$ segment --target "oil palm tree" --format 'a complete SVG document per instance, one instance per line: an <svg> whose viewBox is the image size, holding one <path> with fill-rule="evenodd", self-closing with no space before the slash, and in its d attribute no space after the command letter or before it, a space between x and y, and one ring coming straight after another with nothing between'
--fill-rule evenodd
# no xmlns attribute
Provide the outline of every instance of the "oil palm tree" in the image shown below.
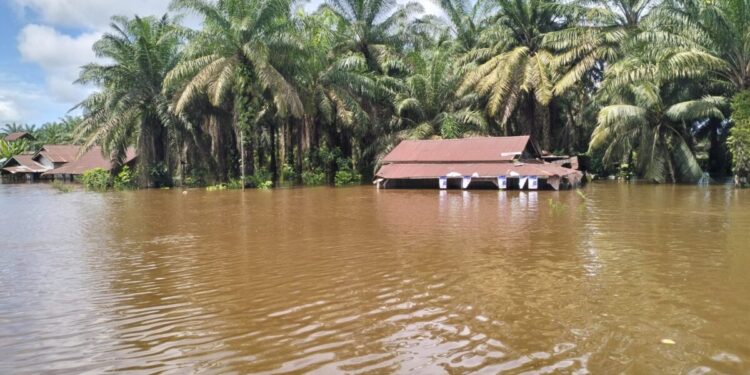
<svg viewBox="0 0 750 375"><path fill-rule="evenodd" d="M520 115L518 132L525 134L541 135L542 147L546 149L550 146L550 122L548 105L553 97L554 76L550 66L554 56L542 46L543 37L547 33L562 29L566 20L554 11L552 0L494 0L498 11L495 22L483 32L480 42L481 47L475 49L466 56L476 61L478 65L468 71L459 89L459 96L473 91L485 99L487 115L497 121L507 134L513 132L508 126L508 122L517 111Z"/></svg>
<svg viewBox="0 0 750 375"><path fill-rule="evenodd" d="M656 0L578 0L570 2L558 4L554 7L574 20L570 27L549 33L544 38L544 45L557 52L552 66L563 73L555 84L554 92L557 96L577 84L586 74L596 70L595 79L601 79L605 64L610 64L624 57L628 48L632 48L635 41L635 37L654 28L657 24L648 20Z"/></svg>
<svg viewBox="0 0 750 375"><path fill-rule="evenodd" d="M420 55L415 54L412 59L413 70L415 73L406 78L405 83L406 90L396 96L396 114L395 119L399 122L398 127L406 129L402 136L410 138L424 139L433 137L452 138L457 138L472 134L484 134L488 132L487 123L481 111L476 110L471 107L476 101L476 96L471 94L461 97L457 96L457 87L462 82L456 66L452 62L452 53L450 48L443 47L435 50L425 52Z"/></svg>
<svg viewBox="0 0 750 375"><path fill-rule="evenodd" d="M162 83L165 76L174 66L179 56L180 43L185 33L166 16L159 19L151 17L130 19L122 17L113 17L110 31L93 45L97 56L111 61L103 64L94 63L83 66L77 83L97 85L101 90L89 96L78 105L83 111L83 119L77 127L76 138L83 142L82 152L95 145L101 145L104 151L118 161L123 159L129 146L135 145L139 156L141 183L151 186L171 183L169 152L170 134L181 126L168 109L169 101L162 91Z"/></svg>
<svg viewBox="0 0 750 375"><path fill-rule="evenodd" d="M340 34L336 47L337 51L347 51L361 53L366 60L371 70L386 74L396 71L404 70L403 64L396 52L403 47L407 39L405 35L398 33L399 28L403 30L405 25L413 21L413 17L422 11L422 6L415 2L410 2L400 5L394 0L329 0L322 6L332 10L339 18L341 25L336 31Z"/></svg>
<svg viewBox="0 0 750 375"><path fill-rule="evenodd" d="M597 124L590 141L591 151L604 150L604 163L622 162L632 157L639 175L656 182L696 182L702 175L702 171L686 138L689 134L689 125L694 121L708 118L723 119L722 108L726 107L726 99L722 97L704 97L699 99L679 101L681 90L678 84L670 84L662 87L652 82L641 82L622 90L619 96L599 112Z"/></svg>
<svg viewBox="0 0 750 375"><path fill-rule="evenodd" d="M293 86L279 71L279 65L287 51L301 49L300 43L289 30L288 21L291 3L286 0L221 0L214 3L206 0L176 0L172 3L174 8L192 11L203 17L203 29L192 39L183 59L166 77L166 86L170 87L185 83L184 89L178 94L175 109L178 113L184 111L186 106L203 94L207 94L212 105L219 107L238 89L231 82L245 69L258 81L261 88L268 91L279 112L299 117L302 113L301 102Z"/></svg>
<svg viewBox="0 0 750 375"><path fill-rule="evenodd" d="M714 84L721 85L729 94L750 88L750 1L744 0L704 1L700 0L668 0L659 9L659 15L661 19L663 38L672 44L676 41L693 46L711 54L718 62L710 67Z"/></svg>
<svg viewBox="0 0 750 375"><path fill-rule="evenodd" d="M465 53L478 46L481 33L487 25L492 13L491 12L493 3L487 0L433 0L445 13L448 19L450 35L448 39L458 53Z"/></svg>
<svg viewBox="0 0 750 375"><path fill-rule="evenodd" d="M172 7L195 12L203 18L203 28L191 40L183 59L165 78L165 87L178 89L173 109L180 115L187 115L193 104L206 100L217 112L203 119L210 129L215 157L223 180L227 178L225 171L229 168L226 151L237 143L225 140L226 117L230 119L230 128L237 139L243 134L237 123L241 109L237 108L237 99L246 101L251 97L267 99L274 105L273 111L278 118L301 118L303 114L303 105L284 64L294 60L303 46L289 25L291 1L285 0L222 0L214 2L205 0L175 0ZM221 116L223 111L229 116Z"/></svg>

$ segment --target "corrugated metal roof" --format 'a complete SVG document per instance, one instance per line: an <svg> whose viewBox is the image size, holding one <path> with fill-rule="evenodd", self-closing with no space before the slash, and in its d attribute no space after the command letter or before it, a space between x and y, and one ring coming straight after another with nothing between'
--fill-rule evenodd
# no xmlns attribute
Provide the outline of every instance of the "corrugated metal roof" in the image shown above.
<svg viewBox="0 0 750 375"><path fill-rule="evenodd" d="M519 176L537 176L541 177L579 175L578 171L548 163L519 163L501 162L499 163L402 163L388 164L381 167L376 174L377 177L388 179L416 179L437 178L443 176L462 176L491 177L504 176L508 177Z"/></svg>
<svg viewBox="0 0 750 375"><path fill-rule="evenodd" d="M25 137L34 138L33 135L27 132L15 132L9 134L5 136L4 140L9 141L15 141L17 140Z"/></svg>
<svg viewBox="0 0 750 375"><path fill-rule="evenodd" d="M49 175L66 174L75 175L80 175L89 170L97 168L101 168L105 170L111 170L113 166L110 160L104 156L101 147L92 147L91 149L81 156L78 160L72 161L58 168L49 171L44 174ZM124 161L126 164L132 161L136 156L135 149L131 147L127 150L126 157Z"/></svg>
<svg viewBox="0 0 750 375"><path fill-rule="evenodd" d="M12 174L21 173L42 173L50 169L40 164L33 160L33 155L29 154L22 154L14 156L7 161L2 169L7 172Z"/></svg>
<svg viewBox="0 0 750 375"><path fill-rule="evenodd" d="M37 153L36 155L41 155L48 159L54 163L66 163L74 161L77 157L80 150L80 146L76 145L44 145Z"/></svg>
<svg viewBox="0 0 750 375"><path fill-rule="evenodd" d="M511 137L481 137L445 140L405 140L398 145L383 159L383 163L409 163L432 162L491 162L512 160L523 152L529 143L529 136L515 136Z"/></svg>

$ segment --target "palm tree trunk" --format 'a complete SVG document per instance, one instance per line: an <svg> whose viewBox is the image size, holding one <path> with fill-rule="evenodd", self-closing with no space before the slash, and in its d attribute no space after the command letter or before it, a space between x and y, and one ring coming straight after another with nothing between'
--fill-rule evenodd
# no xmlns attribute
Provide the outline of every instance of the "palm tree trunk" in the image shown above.
<svg viewBox="0 0 750 375"><path fill-rule="evenodd" d="M272 175L272 181L275 187L278 185L279 179L278 167L277 134L277 127L274 122L271 122L270 129L270 143L271 151L270 149L271 156L270 167Z"/></svg>
<svg viewBox="0 0 750 375"><path fill-rule="evenodd" d="M535 101L534 106L534 123L535 137L539 140L541 140L541 146L544 151L549 151L551 143L550 140L551 136L550 123L550 109L548 105L544 105Z"/></svg>
<svg viewBox="0 0 750 375"><path fill-rule="evenodd" d="M294 127L296 148L294 168L295 172L295 183L301 185L302 183L303 156L303 132L305 124L304 119L295 120L296 126Z"/></svg>

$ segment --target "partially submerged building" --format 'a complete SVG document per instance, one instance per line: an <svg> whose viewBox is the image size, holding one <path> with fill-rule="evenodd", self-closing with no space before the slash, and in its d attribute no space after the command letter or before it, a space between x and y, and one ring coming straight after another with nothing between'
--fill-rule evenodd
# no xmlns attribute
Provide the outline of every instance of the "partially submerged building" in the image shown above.
<svg viewBox="0 0 750 375"><path fill-rule="evenodd" d="M97 146L90 149L78 158L61 166L45 172L42 176L53 176L60 179L72 179L76 176L82 175L87 171L98 168L110 171L114 168L114 164L110 158L104 156L102 148ZM134 148L129 147L122 165L133 165L136 159L136 153Z"/></svg>
<svg viewBox="0 0 750 375"><path fill-rule="evenodd" d="M59 168L68 163L75 161L80 151L80 146L76 145L44 145L34 156L34 160L48 168L48 170Z"/></svg>
<svg viewBox="0 0 750 375"><path fill-rule="evenodd" d="M9 175L19 179L24 178L28 180L35 180L41 178L45 172L61 167L66 164L75 160L80 149L80 146L72 145L45 145L38 151L14 156L2 164L0 171L3 175Z"/></svg>
<svg viewBox="0 0 750 375"><path fill-rule="evenodd" d="M530 140L529 136L516 136L514 137L487 137L441 140L405 140L395 147L382 161L382 165L376 173L376 183L379 188L459 188L542 189L547 188L556 190L578 186L582 180L583 174L577 170L546 162L541 159L541 152Z"/></svg>
<svg viewBox="0 0 750 375"><path fill-rule="evenodd" d="M0 169L0 174L5 175L10 175L19 178L24 178L28 180L34 180L39 178L41 174L49 170L45 166L40 164L35 160L33 154L20 154L12 157L5 161Z"/></svg>

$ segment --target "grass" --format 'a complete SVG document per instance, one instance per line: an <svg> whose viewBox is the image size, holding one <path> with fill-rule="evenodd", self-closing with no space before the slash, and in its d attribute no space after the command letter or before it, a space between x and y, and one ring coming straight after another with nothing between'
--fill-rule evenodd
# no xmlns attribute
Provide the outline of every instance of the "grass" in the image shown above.
<svg viewBox="0 0 750 375"><path fill-rule="evenodd" d="M72 192L74 190L72 186L68 184L66 184L58 180L56 180L52 182L52 187L59 191L59 192L64 193Z"/></svg>

